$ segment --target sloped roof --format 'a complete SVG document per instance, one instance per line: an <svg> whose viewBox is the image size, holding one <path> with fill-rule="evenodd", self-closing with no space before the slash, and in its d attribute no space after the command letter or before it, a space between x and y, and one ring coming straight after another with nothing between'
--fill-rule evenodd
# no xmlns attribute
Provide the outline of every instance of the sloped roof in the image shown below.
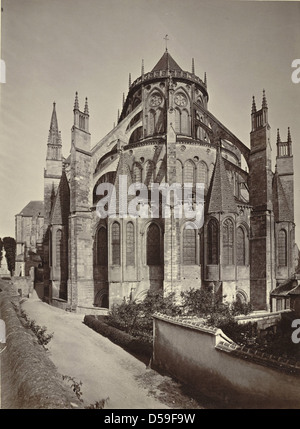
<svg viewBox="0 0 300 429"><path fill-rule="evenodd" d="M298 285L298 281L295 279L291 278L286 281L275 288L271 293L272 296L283 296L296 295L300 294L300 286Z"/></svg>
<svg viewBox="0 0 300 429"><path fill-rule="evenodd" d="M279 176L276 171L274 176L273 183L273 202L275 221L289 221L293 222L293 217L286 197L282 184L281 180Z"/></svg>
<svg viewBox="0 0 300 429"><path fill-rule="evenodd" d="M70 194L69 185L66 176L65 172L63 170L62 175L57 191L51 213L50 218L50 223L58 225L66 225L67 223L70 207Z"/></svg>
<svg viewBox="0 0 300 429"><path fill-rule="evenodd" d="M44 202L42 201L30 201L21 211L18 215L34 217L32 216L39 216L43 217L44 215Z"/></svg>
<svg viewBox="0 0 300 429"><path fill-rule="evenodd" d="M207 213L229 212L233 213L238 212L236 204L232 186L229 181L229 180L224 163L220 150L219 149L217 153L216 162L210 188L208 196L208 204Z"/></svg>
<svg viewBox="0 0 300 429"><path fill-rule="evenodd" d="M182 71L182 69L180 67L172 57L167 50L166 50L163 55L155 66L152 70L152 72L156 71L165 70L173 70Z"/></svg>

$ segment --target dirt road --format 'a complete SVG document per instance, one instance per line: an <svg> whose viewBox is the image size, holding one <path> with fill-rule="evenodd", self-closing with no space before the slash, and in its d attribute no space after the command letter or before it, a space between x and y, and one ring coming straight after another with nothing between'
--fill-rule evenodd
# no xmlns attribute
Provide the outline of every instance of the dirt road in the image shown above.
<svg viewBox="0 0 300 429"><path fill-rule="evenodd" d="M162 376L153 370L149 369L142 363L106 338L95 332L83 324L83 315L75 314L58 309L40 301L38 297L34 296L22 303L22 307L27 313L30 318L35 320L38 325L47 327L47 332L54 332L54 337L47 346L50 358L56 366L60 374L74 377L77 381L81 380L84 405L88 405L109 397L106 408L115 409L159 409L168 408L168 404L172 408L202 408L190 398L181 394L179 385L167 377Z"/></svg>

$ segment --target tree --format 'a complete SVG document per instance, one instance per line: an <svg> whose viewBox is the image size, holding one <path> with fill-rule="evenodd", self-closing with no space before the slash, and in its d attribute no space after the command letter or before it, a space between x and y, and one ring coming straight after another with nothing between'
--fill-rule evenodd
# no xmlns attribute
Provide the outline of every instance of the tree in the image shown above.
<svg viewBox="0 0 300 429"><path fill-rule="evenodd" d="M0 264L3 256L3 254L2 256L3 242L1 238L0 239Z"/></svg>
<svg viewBox="0 0 300 429"><path fill-rule="evenodd" d="M8 268L12 275L15 268L16 248L16 242L14 238L10 237L4 237L2 241L3 241L3 243L6 254Z"/></svg>

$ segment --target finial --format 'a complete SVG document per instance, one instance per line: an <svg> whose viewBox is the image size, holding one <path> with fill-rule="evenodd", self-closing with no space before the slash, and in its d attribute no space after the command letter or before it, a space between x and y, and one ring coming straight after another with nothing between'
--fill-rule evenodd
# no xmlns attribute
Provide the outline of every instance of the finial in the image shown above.
<svg viewBox="0 0 300 429"><path fill-rule="evenodd" d="M166 52L168 52L167 45L167 43L169 39L168 40L168 35L166 34L164 38L166 45Z"/></svg>
<svg viewBox="0 0 300 429"><path fill-rule="evenodd" d="M204 83L206 87L207 85L207 75L205 71L204 76Z"/></svg>
<svg viewBox="0 0 300 429"><path fill-rule="evenodd" d="M78 94L78 93L76 90L75 96L74 111L75 109L79 110Z"/></svg>
<svg viewBox="0 0 300 429"><path fill-rule="evenodd" d="M131 85L131 73L129 73L129 89Z"/></svg>
<svg viewBox="0 0 300 429"><path fill-rule="evenodd" d="M144 59L142 59L141 73L141 75L144 75Z"/></svg>
<svg viewBox="0 0 300 429"><path fill-rule="evenodd" d="M195 69L194 62L194 58L192 58L192 74L195 74Z"/></svg>
<svg viewBox="0 0 300 429"><path fill-rule="evenodd" d="M120 112L118 108L117 118L117 122L119 122L120 114Z"/></svg>
<svg viewBox="0 0 300 429"><path fill-rule="evenodd" d="M255 98L253 94L252 101L252 108L251 113L255 113L256 111L256 107Z"/></svg>
<svg viewBox="0 0 300 429"><path fill-rule="evenodd" d="M277 132L277 143L280 143L281 141L279 129L278 127Z"/></svg>
<svg viewBox="0 0 300 429"><path fill-rule="evenodd" d="M85 114L89 114L88 103L88 99L86 96L85 101L85 105L84 112Z"/></svg>
<svg viewBox="0 0 300 429"><path fill-rule="evenodd" d="M56 106L56 102L54 100L53 104L53 108L54 110Z"/></svg>
<svg viewBox="0 0 300 429"><path fill-rule="evenodd" d="M291 135L290 131L290 127L288 127L288 135L287 139L288 143L292 143Z"/></svg>
<svg viewBox="0 0 300 429"><path fill-rule="evenodd" d="M267 107L267 102L264 88L263 90L263 95L262 104L262 108L267 108L268 106Z"/></svg>
<svg viewBox="0 0 300 429"><path fill-rule="evenodd" d="M124 106L125 102L125 95L123 91L122 105Z"/></svg>

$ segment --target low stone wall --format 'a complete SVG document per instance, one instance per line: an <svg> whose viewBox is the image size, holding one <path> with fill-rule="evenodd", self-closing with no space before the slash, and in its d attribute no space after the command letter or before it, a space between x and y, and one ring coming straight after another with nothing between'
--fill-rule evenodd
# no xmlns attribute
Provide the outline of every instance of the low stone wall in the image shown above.
<svg viewBox="0 0 300 429"><path fill-rule="evenodd" d="M2 407L10 408L31 409L57 409L82 408L81 404L68 386L64 385L61 374L59 375L54 365L48 357L44 348L40 345L30 331L24 328L19 319L13 306L12 302L18 305L19 299L12 284L8 283L2 281L0 285L0 314L6 325L6 348L1 354L1 373L3 382L2 387L2 394L5 400L2 400Z"/></svg>
<svg viewBox="0 0 300 429"><path fill-rule="evenodd" d="M232 408L299 408L300 400L300 363L275 358L266 354L253 352L237 345L225 336L222 330L208 327L199 322L188 321L156 314L154 318L154 334L153 367L165 371L200 392L215 400L219 400L225 407Z"/></svg>
<svg viewBox="0 0 300 429"><path fill-rule="evenodd" d="M257 327L258 331L263 331L272 327L276 327L278 323L281 319L282 317L282 313L287 313L292 311L290 310L283 310L281 311L275 312L269 313L271 312L260 312L252 313L248 315L244 315L236 316L235 319L239 324L243 324L251 322L252 323L257 323Z"/></svg>

